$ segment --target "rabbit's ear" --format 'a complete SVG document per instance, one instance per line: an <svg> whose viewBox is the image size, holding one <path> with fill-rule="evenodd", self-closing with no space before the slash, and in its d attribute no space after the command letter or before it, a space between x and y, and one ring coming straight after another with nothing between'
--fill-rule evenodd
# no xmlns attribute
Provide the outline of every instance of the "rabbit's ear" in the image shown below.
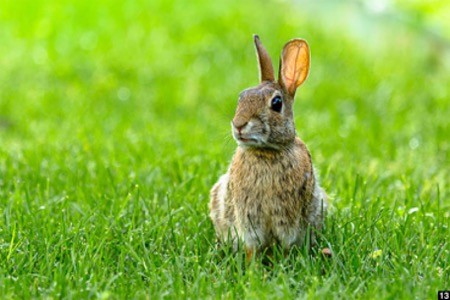
<svg viewBox="0 0 450 300"><path fill-rule="evenodd" d="M302 39L293 39L284 46L281 56L279 74L279 83L290 95L294 95L297 88L304 82L308 75L310 67L310 54L308 45L306 41Z"/></svg>
<svg viewBox="0 0 450 300"><path fill-rule="evenodd" d="M259 61L260 79L261 82L268 81L273 81L275 80L274 71L273 67L272 62L268 53L260 41L258 35L254 35L254 41L257 52L258 60Z"/></svg>

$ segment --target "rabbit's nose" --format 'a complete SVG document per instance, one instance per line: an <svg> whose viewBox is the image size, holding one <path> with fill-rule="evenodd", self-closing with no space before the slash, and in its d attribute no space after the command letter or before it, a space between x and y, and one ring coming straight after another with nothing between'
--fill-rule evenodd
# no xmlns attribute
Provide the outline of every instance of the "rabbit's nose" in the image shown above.
<svg viewBox="0 0 450 300"><path fill-rule="evenodd" d="M240 123L238 123L233 120L232 123L234 127L238 132L240 134L242 129L248 124L248 122Z"/></svg>

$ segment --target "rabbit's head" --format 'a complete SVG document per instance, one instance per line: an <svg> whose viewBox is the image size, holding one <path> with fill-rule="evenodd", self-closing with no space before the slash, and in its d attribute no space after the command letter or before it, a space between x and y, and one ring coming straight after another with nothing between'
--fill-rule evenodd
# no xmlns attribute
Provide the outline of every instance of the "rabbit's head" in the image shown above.
<svg viewBox="0 0 450 300"><path fill-rule="evenodd" d="M293 106L296 89L302 84L308 75L310 64L309 46L304 39L293 39L286 44L282 51L279 70L279 80L275 81L274 71L271 60L266 50L256 34L254 40L259 63L260 77L260 82L258 86L246 89L240 95L235 115L232 121L232 130L233 136L239 145L243 147L251 147L281 149L290 145L295 139L295 128L293 112Z"/></svg>

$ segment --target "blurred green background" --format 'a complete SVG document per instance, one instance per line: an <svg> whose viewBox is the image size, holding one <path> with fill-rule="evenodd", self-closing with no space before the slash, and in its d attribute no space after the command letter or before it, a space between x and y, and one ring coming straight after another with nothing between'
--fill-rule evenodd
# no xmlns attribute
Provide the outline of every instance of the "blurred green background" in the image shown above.
<svg viewBox="0 0 450 300"><path fill-rule="evenodd" d="M309 145L321 173L336 170L342 160L350 162L348 167L364 173L389 174L390 169L396 168L398 173L411 172L422 178L427 171L426 180L437 179L428 184L444 186L444 178L448 178L447 168L440 167L449 160L449 98L448 94L450 62L449 45L450 27L448 19L449 5L444 1L419 2L399 1L327 1L320 3L277 1L264 3L147 1L103 2L94 3L87 1L47 3L43 2L3 1L1 10L0 85L0 133L3 155L19 156L23 151L50 151L54 148L66 151L80 151L81 164L92 155L101 155L107 165L114 152L133 160L138 159L129 148L138 147L139 141L149 145L147 166L139 164L143 168L160 167L159 161L172 151L187 161L192 154L213 162L228 160L234 148L229 132L229 122L233 115L237 96L242 89L257 84L257 69L251 37L258 32L277 65L281 48L286 41L294 37L307 38L312 52L312 68L307 83L298 92L296 104L296 118L299 134ZM416 167L415 161L427 166L426 171ZM44 156L29 162L40 164Z"/></svg>
<svg viewBox="0 0 450 300"><path fill-rule="evenodd" d="M239 92L258 83L258 74L251 34L257 33L271 55L276 69L281 49L286 41L295 37L305 38L310 44L312 59L311 75L297 93L295 108L297 131L312 152L313 160L331 197L331 221L324 233L337 248L351 249L352 245L341 243L333 227L359 216L361 209L390 209L398 222L419 206L421 215L411 221L423 238L412 243L411 251L443 251L429 268L444 270L440 278L431 280L420 291L412 281L410 291L427 295L448 281L448 245L425 240L440 216L449 219L450 138L450 5L448 1L249 1L4 1L0 3L0 221L2 294L21 297L44 295L52 297L74 295L108 297L113 294L130 296L152 283L157 288L146 291L151 295L161 296L160 291L171 286L161 278L191 271L181 265L172 269L164 267L163 260L182 255L168 237L175 232L189 238L176 242L194 249L195 239L207 242L195 252L206 269L205 257L212 256L214 233L207 215L208 190L227 167L235 148L230 132L230 125ZM155 263L156 273L142 281L133 277L149 272L138 258L168 249L167 256L156 254L146 264ZM207 295L215 289L185 283L185 295ZM371 272L362 273L363 291L390 296L371 286ZM323 295L343 296L359 287L357 282L340 292L329 287ZM360 251L370 252L374 242L367 239ZM233 296L253 295L241 286ZM120 239L124 231L133 238L127 242ZM427 269L410 269L406 263L406 270L423 274ZM432 250L420 247L426 242L437 247ZM357 276L360 264L347 271ZM85 274L96 274L93 286ZM381 231L380 235L395 236L390 230ZM173 214L174 222L168 225L167 217ZM125 261L116 266L116 257Z"/></svg>
<svg viewBox="0 0 450 300"><path fill-rule="evenodd" d="M118 138L129 138L132 133L146 139L155 139L155 148L163 149L165 143L182 142L184 133L188 133L188 140L207 142L198 149L202 152L220 148L224 134L228 134L228 121L232 116L238 91L258 83L251 35L258 32L277 64L280 50L285 41L293 37L304 37L311 43L313 64L310 79L298 93L297 118L299 133L310 143L320 143L316 155L320 163L323 155L329 165L332 155L356 155L350 151L357 140L364 156L379 157L389 152L393 158L427 150L428 144L437 143L436 150L448 150L448 143L444 138L446 122L440 122L448 110L449 36L448 5L444 0L426 3L405 1L328 1L314 5L307 2L278 1L265 3L148 1L91 3L87 1L48 3L17 1L3 1L1 10L0 89L3 144L43 143L47 146L75 143L99 143L105 149ZM376 146L387 137L395 137L395 142ZM409 143L422 146L411 151ZM425 159L436 159L434 152ZM100 135L101 139L85 140Z"/></svg>

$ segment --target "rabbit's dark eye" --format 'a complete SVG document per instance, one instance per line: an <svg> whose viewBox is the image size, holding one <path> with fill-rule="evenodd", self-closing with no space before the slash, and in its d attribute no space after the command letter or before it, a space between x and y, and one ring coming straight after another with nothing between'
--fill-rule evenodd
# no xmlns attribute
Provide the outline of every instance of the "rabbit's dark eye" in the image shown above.
<svg viewBox="0 0 450 300"><path fill-rule="evenodd" d="M282 106L282 100L280 96L275 96L271 101L271 109L277 112L281 112Z"/></svg>

